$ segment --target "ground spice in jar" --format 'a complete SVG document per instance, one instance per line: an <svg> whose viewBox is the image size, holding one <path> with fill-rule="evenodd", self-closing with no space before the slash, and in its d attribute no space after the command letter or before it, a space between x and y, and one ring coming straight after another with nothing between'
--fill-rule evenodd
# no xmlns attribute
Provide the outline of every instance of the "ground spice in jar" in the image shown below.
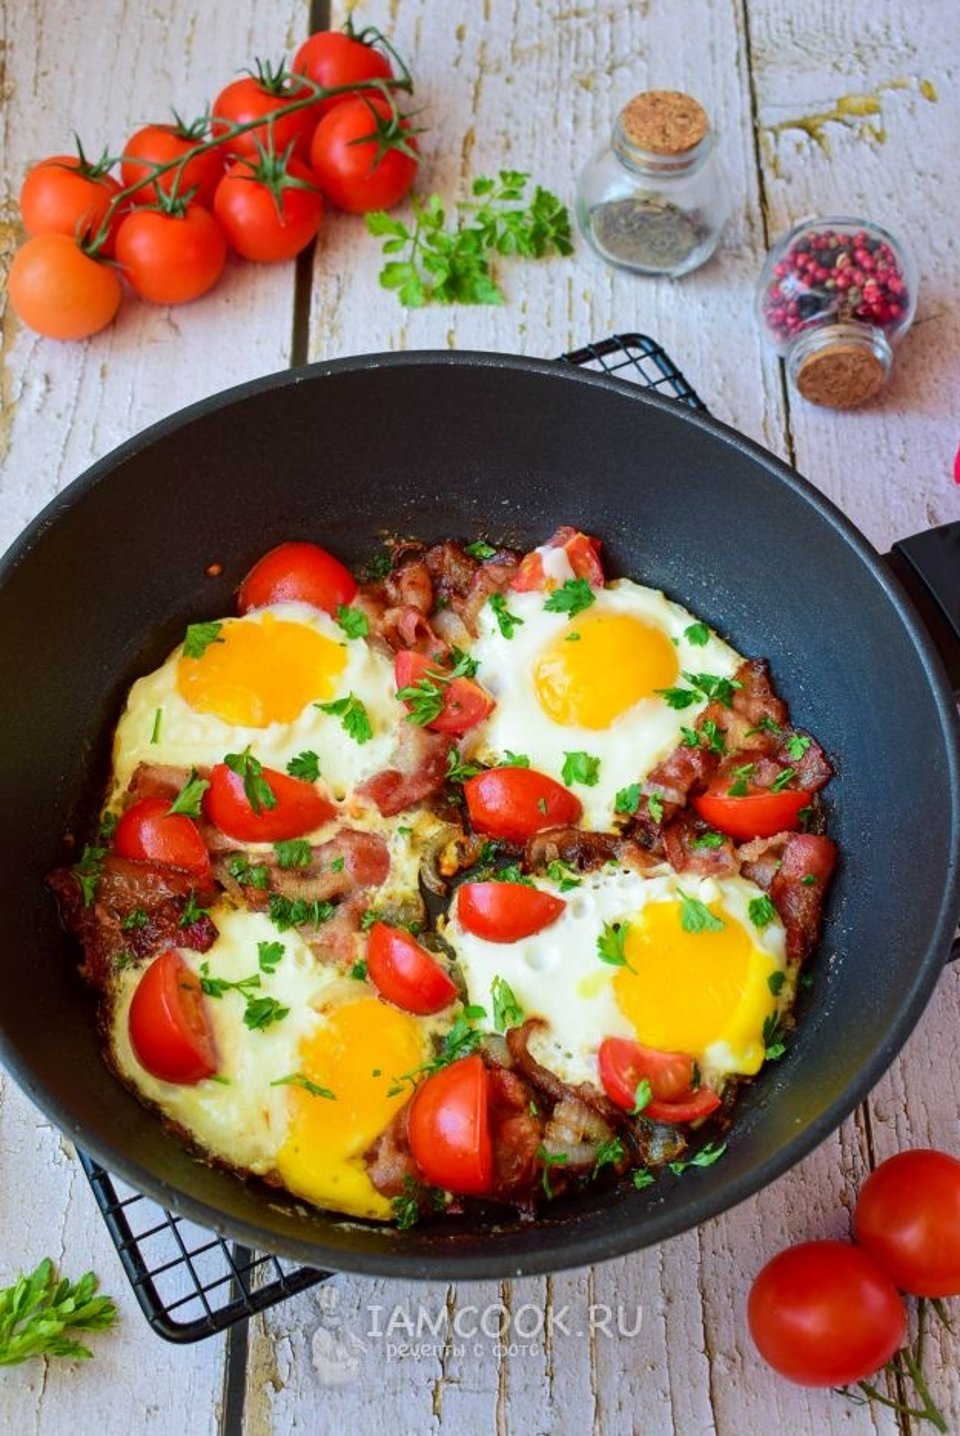
<svg viewBox="0 0 960 1436"><path fill-rule="evenodd" d="M683 263L708 236L709 231L696 212L686 213L677 206L652 194L608 201L594 207L590 217L596 243L610 258L628 265L660 271L668 271Z"/></svg>

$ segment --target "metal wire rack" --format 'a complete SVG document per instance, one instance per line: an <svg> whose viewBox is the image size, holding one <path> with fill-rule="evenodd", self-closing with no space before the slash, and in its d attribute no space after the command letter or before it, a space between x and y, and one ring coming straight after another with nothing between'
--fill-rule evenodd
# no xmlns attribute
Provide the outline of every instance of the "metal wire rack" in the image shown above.
<svg viewBox="0 0 960 1436"><path fill-rule="evenodd" d="M127 1277L150 1326L160 1337L179 1344L203 1340L324 1280L329 1274L235 1244L173 1213L117 1180L83 1152L79 1158ZM640 333L614 335L561 357L561 362L598 371L660 393L694 409L706 409L699 396L661 346Z"/></svg>

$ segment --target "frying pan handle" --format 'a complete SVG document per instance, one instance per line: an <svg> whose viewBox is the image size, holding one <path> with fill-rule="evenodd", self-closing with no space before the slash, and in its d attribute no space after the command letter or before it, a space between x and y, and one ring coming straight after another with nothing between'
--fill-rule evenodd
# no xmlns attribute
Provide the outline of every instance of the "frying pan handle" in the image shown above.
<svg viewBox="0 0 960 1436"><path fill-rule="evenodd" d="M895 543L886 560L907 591L925 622L944 662L955 691L960 692L960 521L934 528Z"/></svg>

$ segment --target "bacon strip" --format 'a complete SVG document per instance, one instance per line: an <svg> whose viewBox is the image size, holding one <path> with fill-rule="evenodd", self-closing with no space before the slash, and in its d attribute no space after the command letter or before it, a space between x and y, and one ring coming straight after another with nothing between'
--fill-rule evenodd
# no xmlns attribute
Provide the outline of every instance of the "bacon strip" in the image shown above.
<svg viewBox="0 0 960 1436"><path fill-rule="evenodd" d="M398 744L393 754L394 765L372 776L357 788L358 795L370 799L384 816L393 816L420 803L443 788L446 780L447 762L452 743L450 736L433 732L406 720L399 724Z"/></svg>
<svg viewBox="0 0 960 1436"><path fill-rule="evenodd" d="M819 938L824 903L837 859L836 844L826 836L804 833L782 833L770 838L755 840L739 848L742 874L768 892L784 924L786 932L786 951L789 962L802 963L810 954Z"/></svg>
<svg viewBox="0 0 960 1436"><path fill-rule="evenodd" d="M689 873L704 877L721 877L739 873L739 861L733 842L730 838L712 831L706 823L690 810L684 809L663 828L663 840L666 858L678 873ZM706 834L712 834L711 840L716 846L705 846L702 841Z"/></svg>
<svg viewBox="0 0 960 1436"><path fill-rule="evenodd" d="M564 826L545 830L528 839L524 853L525 866L531 870L542 871L552 862L558 860L582 872L594 870L611 861L616 861L642 872L655 865L657 860L634 839L616 834L589 831L573 826Z"/></svg>

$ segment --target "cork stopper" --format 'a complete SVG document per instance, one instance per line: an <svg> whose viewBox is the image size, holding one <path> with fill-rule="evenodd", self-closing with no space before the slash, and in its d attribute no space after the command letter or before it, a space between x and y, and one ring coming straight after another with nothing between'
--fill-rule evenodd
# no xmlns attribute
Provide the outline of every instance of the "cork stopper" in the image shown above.
<svg viewBox="0 0 960 1436"><path fill-rule="evenodd" d="M620 121L625 137L631 145L655 155L674 156L685 154L699 145L707 133L709 126L708 116L698 101L683 92L664 90L651 90L634 97L621 112Z"/></svg>
<svg viewBox="0 0 960 1436"><path fill-rule="evenodd" d="M797 388L803 397L811 403L837 409L850 409L868 401L878 393L887 376L888 368L870 346L854 341L839 340L804 356L797 368L794 379Z"/></svg>

